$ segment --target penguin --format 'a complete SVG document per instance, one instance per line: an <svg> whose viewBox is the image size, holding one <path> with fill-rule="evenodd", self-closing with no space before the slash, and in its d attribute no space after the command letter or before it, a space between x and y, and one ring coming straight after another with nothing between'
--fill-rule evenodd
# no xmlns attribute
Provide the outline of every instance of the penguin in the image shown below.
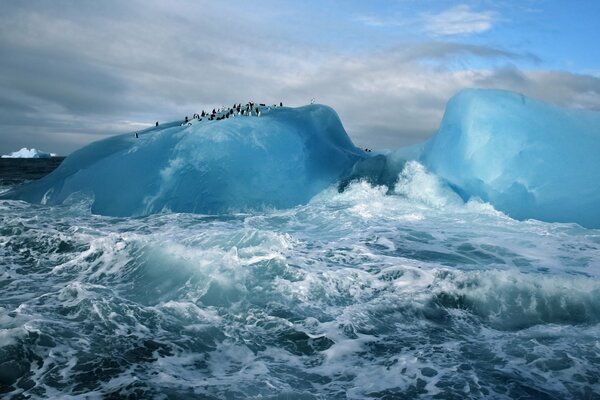
<svg viewBox="0 0 600 400"><path fill-rule="evenodd" d="M283 107L283 105L281 101L279 106L282 107Z"/></svg>
<svg viewBox="0 0 600 400"><path fill-rule="evenodd" d="M157 128L159 126L159 122L157 121L155 125Z"/></svg>
<svg viewBox="0 0 600 400"><path fill-rule="evenodd" d="M139 137L137 132L135 132L135 138L138 139Z"/></svg>
<svg viewBox="0 0 600 400"><path fill-rule="evenodd" d="M185 122L187 123L189 120L187 116L185 116Z"/></svg>

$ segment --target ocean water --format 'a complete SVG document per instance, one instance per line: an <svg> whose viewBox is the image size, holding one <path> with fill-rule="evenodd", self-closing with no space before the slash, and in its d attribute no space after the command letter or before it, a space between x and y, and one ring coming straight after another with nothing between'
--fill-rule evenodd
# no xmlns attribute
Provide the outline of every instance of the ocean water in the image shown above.
<svg viewBox="0 0 600 400"><path fill-rule="evenodd" d="M0 192L24 182L38 179L46 175L55 169L61 164L65 157L52 157L50 158L0 158Z"/></svg>
<svg viewBox="0 0 600 400"><path fill-rule="evenodd" d="M578 225L514 220L479 201L463 202L414 161L403 170L394 192L362 182L351 183L342 194L333 186L314 197L309 204L289 209L217 216L168 213L139 218L116 218L90 214L91 199L75 195L60 207L5 200L0 201L0 397L13 398L219 398L326 399L345 398L536 399L600 399L600 230L582 228ZM3 191L24 178L4 178Z"/></svg>

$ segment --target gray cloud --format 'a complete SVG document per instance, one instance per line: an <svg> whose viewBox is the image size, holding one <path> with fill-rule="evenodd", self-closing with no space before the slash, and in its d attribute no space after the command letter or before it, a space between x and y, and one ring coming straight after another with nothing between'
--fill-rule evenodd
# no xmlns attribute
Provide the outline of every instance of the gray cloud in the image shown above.
<svg viewBox="0 0 600 400"><path fill-rule="evenodd" d="M177 7L161 2L59 1L0 2L3 23L0 27L0 153L4 154L25 146L65 154L91 141L107 135L139 129L142 124L176 119L200 110L252 99L272 103L282 101L291 105L304 105L313 97L337 110L352 138L361 146L393 148L422 141L436 130L447 100L460 89L468 87L489 87L516 90L560 105L600 109L600 78L561 72L520 70L511 63L542 63L535 55L518 53L486 46L445 41L401 43L385 50L377 49L351 52L316 45L287 29L284 17L275 11L265 12L266 17L252 11L252 5L244 1L215 5L210 2L180 2ZM488 67L470 67L472 60L482 63Z"/></svg>

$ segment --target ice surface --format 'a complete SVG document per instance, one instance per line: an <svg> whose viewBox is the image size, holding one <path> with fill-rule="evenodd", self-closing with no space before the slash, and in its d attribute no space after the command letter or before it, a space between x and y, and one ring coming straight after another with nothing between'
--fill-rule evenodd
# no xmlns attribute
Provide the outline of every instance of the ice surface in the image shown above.
<svg viewBox="0 0 600 400"><path fill-rule="evenodd" d="M39 181L33 182L10 193L9 197L34 202L60 204L73 194L79 192L93 196L92 212L103 215L118 216L146 215L164 211L207 213L233 212L264 208L282 208L308 202L310 198L339 179L365 153L353 146L334 110L321 104L297 108L264 108L261 117L239 116L218 121L194 120L190 124L172 123L138 132L139 139L133 133L113 137L93 143L73 153L51 174Z"/></svg>
<svg viewBox="0 0 600 400"><path fill-rule="evenodd" d="M47 153L43 151L33 148L29 149L25 147L7 155L2 155L2 158L49 158L57 155L52 153Z"/></svg>
<svg viewBox="0 0 600 400"><path fill-rule="evenodd" d="M447 181L464 199L475 196L480 198L514 218L521 219L531 218L553 222L575 222L587 227L600 227L600 112L565 109L543 103L512 92L492 90L465 90L450 99L438 133L427 142L420 159L428 169Z"/></svg>

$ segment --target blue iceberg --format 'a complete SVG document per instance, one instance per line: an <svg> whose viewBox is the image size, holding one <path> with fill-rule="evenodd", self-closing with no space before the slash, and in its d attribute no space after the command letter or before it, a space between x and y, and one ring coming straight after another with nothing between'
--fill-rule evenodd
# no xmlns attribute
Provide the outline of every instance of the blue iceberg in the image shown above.
<svg viewBox="0 0 600 400"><path fill-rule="evenodd" d="M41 180L29 183L5 195L9 198L48 204L59 204L75 193L85 193L93 198L92 213L113 216L139 216L168 211L212 214L243 211L265 208L285 208L308 202L317 193L339 180L365 153L353 145L334 110L321 104L297 108L263 108L260 116L238 116L220 120L194 119L187 123L181 121L151 128L134 134L120 135L93 143L69 155L58 169Z"/></svg>
<svg viewBox="0 0 600 400"><path fill-rule="evenodd" d="M464 90L450 100L438 132L424 144L389 152L366 153L353 145L334 110L321 104L295 108L262 108L260 117L239 116L215 121L193 119L189 123L180 121L138 132L138 138L131 134L117 136L91 144L71 154L56 171L44 178L13 190L0 197L59 205L75 193L89 194L93 198L92 213L113 216L139 216L168 211L216 214L271 208L285 208L306 203L321 190L335 183L341 191L353 180L366 180L373 184L389 186L391 194L403 193L394 189L407 160L417 160L437 176L465 200L476 196L516 219L531 218L551 222L575 222L586 227L600 227L600 112L563 109L511 92L492 90Z"/></svg>
<svg viewBox="0 0 600 400"><path fill-rule="evenodd" d="M420 160L429 170L445 180L465 200L471 197L478 197L514 218L521 219L531 218L551 222L575 222L587 227L600 227L600 113L593 111L565 109L543 103L512 92L492 90L465 90L453 97L448 103L439 131L424 146Z"/></svg>

